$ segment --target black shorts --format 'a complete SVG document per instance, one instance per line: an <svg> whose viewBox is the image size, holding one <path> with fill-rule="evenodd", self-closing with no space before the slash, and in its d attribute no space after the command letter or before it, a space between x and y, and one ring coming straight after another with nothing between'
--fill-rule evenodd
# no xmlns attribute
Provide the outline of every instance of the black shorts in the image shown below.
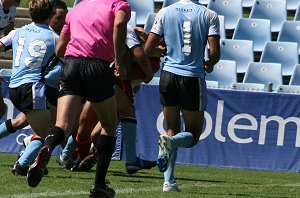
<svg viewBox="0 0 300 198"><path fill-rule="evenodd" d="M42 82L37 82L35 83L30 83L24 84L18 87L9 89L9 95L12 102L16 108L20 111L24 113L29 110L42 110L49 109L49 107L47 104L47 99L45 95L45 84Z"/></svg>
<svg viewBox="0 0 300 198"><path fill-rule="evenodd" d="M49 103L54 106L56 107L57 105L58 93L58 89L51 87L47 85L46 84L45 94Z"/></svg>
<svg viewBox="0 0 300 198"><path fill-rule="evenodd" d="M207 90L206 86L205 79L194 77L189 77L177 75L167 71L163 70L160 77L159 87L160 93L160 100L163 106L178 106L184 110L195 111L205 111L207 104Z"/></svg>
<svg viewBox="0 0 300 198"><path fill-rule="evenodd" d="M114 95L114 91L113 87L115 83L114 82L114 75L113 70L109 67L109 63L105 61L95 59L85 58L68 57L60 75L60 84L59 97L66 95L76 95L80 96L85 100L96 102L100 102Z"/></svg>

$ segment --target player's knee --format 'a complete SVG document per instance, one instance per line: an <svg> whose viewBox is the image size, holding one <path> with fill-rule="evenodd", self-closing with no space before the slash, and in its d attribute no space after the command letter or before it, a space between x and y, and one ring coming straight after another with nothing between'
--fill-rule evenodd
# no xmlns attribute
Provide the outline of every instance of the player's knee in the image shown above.
<svg viewBox="0 0 300 198"><path fill-rule="evenodd" d="M197 135L193 134L192 133L193 137L193 140L191 144L187 147L185 148L190 148L196 145L199 141L199 137Z"/></svg>

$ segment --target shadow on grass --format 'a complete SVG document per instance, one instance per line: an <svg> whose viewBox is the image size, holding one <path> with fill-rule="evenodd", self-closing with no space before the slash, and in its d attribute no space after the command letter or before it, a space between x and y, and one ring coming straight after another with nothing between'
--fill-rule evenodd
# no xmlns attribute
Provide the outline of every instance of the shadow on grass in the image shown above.
<svg viewBox="0 0 300 198"><path fill-rule="evenodd" d="M128 174L124 172L118 171L109 171L111 175L116 176L118 176L136 179L160 179L163 180L164 178L162 173L161 176L152 175L154 174L152 173L148 173L140 171L139 170L138 174ZM187 181L202 182L220 183L226 183L226 181L211 180L203 179L195 179L179 177L176 177L177 180ZM128 182L133 182L132 180L128 180ZM148 180L146 181L143 182L149 182ZM141 182L140 180L138 181Z"/></svg>

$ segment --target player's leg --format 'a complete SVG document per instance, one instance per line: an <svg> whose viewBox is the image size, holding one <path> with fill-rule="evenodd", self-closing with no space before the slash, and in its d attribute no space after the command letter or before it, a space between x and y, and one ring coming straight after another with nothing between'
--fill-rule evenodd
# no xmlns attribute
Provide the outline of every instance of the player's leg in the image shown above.
<svg viewBox="0 0 300 198"><path fill-rule="evenodd" d="M49 160L52 152L55 147L60 144L65 140L65 137L69 137L69 135L74 129L74 124L79 110L81 106L81 97L77 95L66 95L58 98L58 105L57 118L56 125L50 128L45 139L44 146L41 148L35 161L30 167L28 172L27 179L29 186L36 187L39 183L44 175L44 171Z"/></svg>
<svg viewBox="0 0 300 198"><path fill-rule="evenodd" d="M11 134L12 133L16 132L16 131L25 127L29 125L28 124L26 116L24 113L20 112L17 116L17 117L13 119L9 119L4 122L0 125L0 139L5 137Z"/></svg>
<svg viewBox="0 0 300 198"><path fill-rule="evenodd" d="M5 114L6 110L6 106L3 99L2 91L1 90L3 88L0 87L0 118L3 118L1 117ZM0 85L1 87L2 83L1 80L2 78L0 80Z"/></svg>
<svg viewBox="0 0 300 198"><path fill-rule="evenodd" d="M113 152L114 152L116 140L117 116L117 112L115 96L114 95L100 102L91 102L94 109L101 124L102 128L100 133L92 134L92 140L97 149L98 154L97 155L97 161L95 179L94 185L90 192L90 196L94 196L99 191L105 191L106 194L115 194L114 190L107 187L106 180L106 176Z"/></svg>
<svg viewBox="0 0 300 198"><path fill-rule="evenodd" d="M119 117L121 121L121 128L125 151L125 155L126 163L125 162L126 171L130 174L136 173L138 170L145 169L150 169L156 166L156 161L150 161L142 159L139 157L137 157L136 144L136 132L137 132L136 128L137 122L135 116L135 108L133 102L133 98L131 86L123 86L119 85L115 87L115 93L117 104L117 109ZM123 81L123 83L130 83L127 81Z"/></svg>
<svg viewBox="0 0 300 198"><path fill-rule="evenodd" d="M96 114L93 108L92 107L91 103L87 101L85 104L83 109L80 115L79 122L79 124L77 136L76 138L78 143L78 148L79 156L83 159L89 155L89 153L91 145L91 134L95 127L98 122L98 119Z"/></svg>

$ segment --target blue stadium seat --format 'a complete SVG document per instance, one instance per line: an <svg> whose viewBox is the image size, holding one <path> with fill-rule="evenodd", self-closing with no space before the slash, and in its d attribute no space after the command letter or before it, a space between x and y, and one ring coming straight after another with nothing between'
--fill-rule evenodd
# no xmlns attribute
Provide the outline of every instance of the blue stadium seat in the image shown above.
<svg viewBox="0 0 300 198"><path fill-rule="evenodd" d="M226 35L225 22L225 17L222 15L218 15L219 20L220 34L220 38L222 39L226 39Z"/></svg>
<svg viewBox="0 0 300 198"><path fill-rule="evenodd" d="M221 39L220 44L221 56L220 60L229 60L236 61L237 73L245 73L247 69L249 63L254 61L253 44L253 42L249 40L241 40L225 39Z"/></svg>
<svg viewBox="0 0 300 198"><path fill-rule="evenodd" d="M256 52L260 52L264 49L265 43L272 40L271 28L271 24L270 20L266 19L243 18L242 18L238 20L238 23L236 28L234 31L232 39L252 40L253 42L253 50Z"/></svg>
<svg viewBox="0 0 300 198"><path fill-rule="evenodd" d="M285 21L282 26L280 31L278 35L277 41L290 42L294 42L298 43L298 54L300 54L300 21Z"/></svg>
<svg viewBox="0 0 300 198"><path fill-rule="evenodd" d="M156 15L156 13L149 13L147 17L146 22L144 26L144 30L148 32L150 32L151 28L152 28Z"/></svg>
<svg viewBox="0 0 300 198"><path fill-rule="evenodd" d="M282 75L285 76L291 76L294 69L295 65L299 63L298 48L298 44L293 42L282 42L270 41L272 42L267 42L261 56L260 61L261 62L276 63L280 63L282 66Z"/></svg>
<svg viewBox="0 0 300 198"><path fill-rule="evenodd" d="M300 0L286 0L287 6L287 10L297 10L298 7L300 3Z"/></svg>
<svg viewBox="0 0 300 198"><path fill-rule="evenodd" d="M263 92L265 91L265 85L260 83L233 83L231 86L231 90L237 90L246 91Z"/></svg>
<svg viewBox="0 0 300 198"><path fill-rule="evenodd" d="M300 94L300 85L283 85L279 86L279 87L277 91L279 93L295 94Z"/></svg>
<svg viewBox="0 0 300 198"><path fill-rule="evenodd" d="M249 8L250 6L250 8L254 5L255 1L256 0L242 0L242 7Z"/></svg>
<svg viewBox="0 0 300 198"><path fill-rule="evenodd" d="M239 19L243 17L243 10L241 0L210 0L207 6L209 9L213 10L218 13L216 14L223 15L225 18L225 28L230 30L235 29L236 26Z"/></svg>
<svg viewBox="0 0 300 198"><path fill-rule="evenodd" d="M216 81L214 81L206 80L206 84L207 88L213 88L217 89L219 87L219 83Z"/></svg>
<svg viewBox="0 0 300 198"><path fill-rule="evenodd" d="M299 4L296 10L294 18L295 21L300 21L300 4Z"/></svg>
<svg viewBox="0 0 300 198"><path fill-rule="evenodd" d="M179 1L180 0L164 0L163 3L162 8L163 6L163 8L168 6Z"/></svg>
<svg viewBox="0 0 300 198"><path fill-rule="evenodd" d="M220 89L221 88L230 89L230 88L232 84L233 83L237 82L236 67L236 63L235 61L225 60L220 60L214 67L214 68L213 72L209 73L206 74L206 80L213 81L217 81Z"/></svg>
<svg viewBox="0 0 300 198"><path fill-rule="evenodd" d="M292 74L291 77L289 84L290 85L300 85L300 64L296 64Z"/></svg>
<svg viewBox="0 0 300 198"><path fill-rule="evenodd" d="M199 0L199 3L203 5L208 5L208 4L210 0Z"/></svg>
<svg viewBox="0 0 300 198"><path fill-rule="evenodd" d="M279 32L281 27L282 23L287 20L287 10L286 1L284 0L256 0L256 1L251 10L249 18L254 18L269 19L271 22L271 32Z"/></svg>
<svg viewBox="0 0 300 198"><path fill-rule="evenodd" d="M136 12L135 11L131 11L131 17L129 21L128 22L129 25L133 27L136 27L137 26L136 21Z"/></svg>
<svg viewBox="0 0 300 198"><path fill-rule="evenodd" d="M147 84L150 85L159 85L159 82L160 78L158 77L153 77L153 79Z"/></svg>
<svg viewBox="0 0 300 198"><path fill-rule="evenodd" d="M130 4L131 10L136 12L136 24L139 25L144 25L146 22L147 17L149 13L155 13L155 11L154 0L128 0L126 1Z"/></svg>
<svg viewBox="0 0 300 198"><path fill-rule="evenodd" d="M273 83L272 90L277 90L279 86L283 84L282 75L282 68L281 64L277 63L264 63L252 62L254 63L250 63L244 77L243 82L244 83L257 83L264 84L266 87L271 81L272 85Z"/></svg>
<svg viewBox="0 0 300 198"><path fill-rule="evenodd" d="M0 69L0 76L11 76L12 72L12 69Z"/></svg>

